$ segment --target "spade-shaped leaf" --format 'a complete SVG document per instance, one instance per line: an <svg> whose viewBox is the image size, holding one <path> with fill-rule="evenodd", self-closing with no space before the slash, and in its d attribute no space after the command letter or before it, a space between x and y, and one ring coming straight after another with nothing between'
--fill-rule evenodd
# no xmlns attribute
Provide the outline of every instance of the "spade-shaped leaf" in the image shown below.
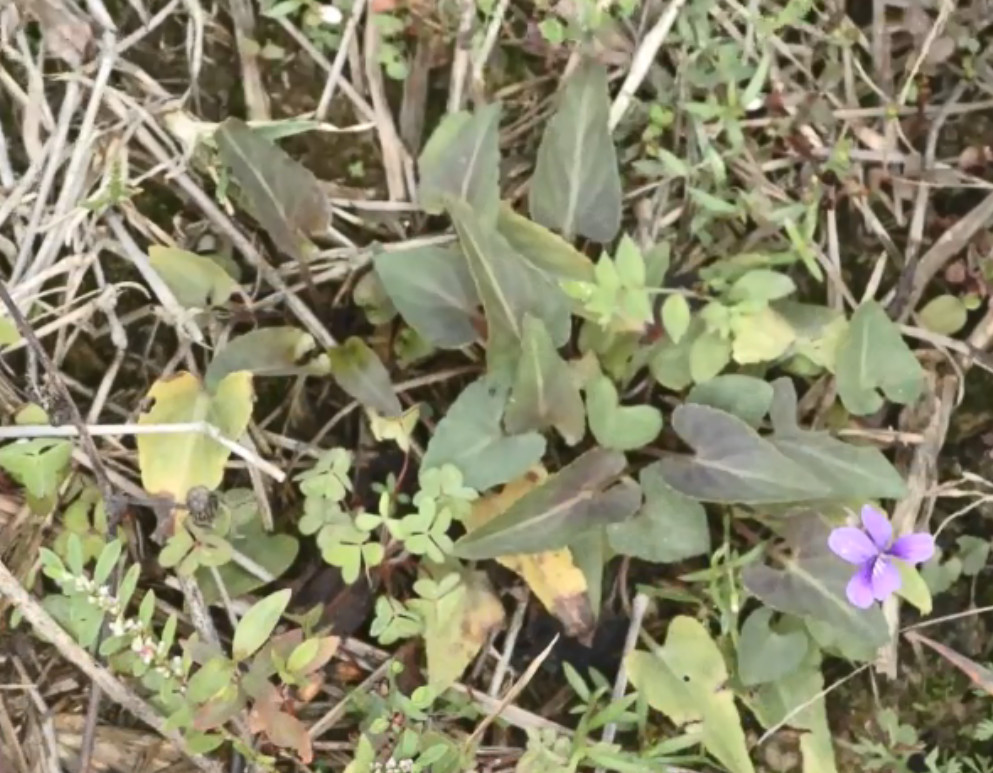
<svg viewBox="0 0 993 773"><path fill-rule="evenodd" d="M375 269L388 295L405 321L428 342L440 348L459 348L475 341L480 336L473 321L481 321L481 316L477 311L480 301L465 259L457 248L428 246L405 250L382 252L373 259Z"/></svg>
<svg viewBox="0 0 993 773"><path fill-rule="evenodd" d="M602 243L612 241L620 228L622 193L617 157L608 122L610 106L606 68L588 60L579 66L565 85L557 111L546 127L539 146L535 171L530 185L529 207L532 218L540 224L556 229L568 239L580 235Z"/></svg>
<svg viewBox="0 0 993 773"><path fill-rule="evenodd" d="M726 666L720 651L702 624L694 618L678 615L670 624L665 645L654 653L636 651L629 654L625 662L631 682L652 708L661 712L677 725L699 723L702 745L732 773L754 773L734 696L726 684L728 677Z"/></svg>
<svg viewBox="0 0 993 773"><path fill-rule="evenodd" d="M773 611L763 606L750 614L743 625L737 649L738 663L738 675L744 685L749 686L775 681L791 673L798 668L805 658L809 647L809 641L806 634L802 629L780 632L771 626Z"/></svg>
<svg viewBox="0 0 993 773"><path fill-rule="evenodd" d="M883 308L874 300L862 304L853 315L848 328L839 345L836 363L836 380L839 395L846 409L854 415L869 415L883 406L883 395L894 403L909 404L918 398L924 388L924 373L920 364Z"/></svg>
<svg viewBox="0 0 993 773"><path fill-rule="evenodd" d="M775 393L772 418L775 434L769 438L769 442L792 461L802 466L831 489L830 497L835 499L864 500L879 498L899 499L905 496L907 489L904 480L882 452L872 446L857 446L841 441L825 432L801 430L796 421L797 402L794 386L788 378L776 379L772 386Z"/></svg>
<svg viewBox="0 0 993 773"><path fill-rule="evenodd" d="M608 376L601 375L586 386L586 405L591 431L599 443L608 448L624 451L644 447L653 441L662 429L663 419L659 410L650 405L630 406L621 406L616 388Z"/></svg>
<svg viewBox="0 0 993 773"><path fill-rule="evenodd" d="M506 555L498 558L498 562L523 578L533 593L555 617L560 620L569 636L578 637L588 632L595 622L585 575L577 565L569 547L557 550L538 553ZM472 532L497 517L548 476L543 468L539 468L508 484L499 492L477 499L465 521L467 531Z"/></svg>
<svg viewBox="0 0 993 773"><path fill-rule="evenodd" d="M499 162L498 129L501 109L499 103L491 103L472 114L462 111L446 115L425 145L418 162L420 176L419 203L425 211L434 214L442 213L448 196L464 201L486 219L495 218L499 202Z"/></svg>
<svg viewBox="0 0 993 773"><path fill-rule="evenodd" d="M305 167L290 157L279 147L236 118L227 118L217 130L215 136L221 158L244 193L252 214L272 238L279 249L289 256L301 260L307 260L315 249L307 235L325 232L330 224L330 205L315 176Z"/></svg>
<svg viewBox="0 0 993 773"><path fill-rule="evenodd" d="M421 465L422 469L438 468L450 462L462 472L464 484L480 492L521 476L544 455L546 444L545 439L539 434L532 432L507 437L500 428L507 397L507 389L484 377L471 384L460 394L439 423L428 445Z"/></svg>
<svg viewBox="0 0 993 773"><path fill-rule="evenodd" d="M569 365L560 357L542 320L526 315L523 327L522 353L504 419L508 433L515 434L530 430L541 430L553 425L569 446L579 442L585 433L585 410L576 380Z"/></svg>
<svg viewBox="0 0 993 773"><path fill-rule="evenodd" d="M324 375L330 373L330 362L325 354L315 355L315 343L312 337L304 331L293 327L274 327L254 330L231 340L216 353L205 373L205 383L212 392L221 381L231 373L246 371L256 376L283 376L303 374Z"/></svg>
<svg viewBox="0 0 993 773"><path fill-rule="evenodd" d="M253 402L252 375L244 371L229 374L218 383L213 393L208 393L194 375L185 372L157 381L147 393L154 402L150 410L140 415L138 421L139 425L157 425L206 421L213 425L227 438L237 440L245 430L251 415ZM196 432L170 434L144 434L136 436L143 487L152 495L169 495L177 502L184 502L190 489L201 485L212 491L220 485L230 450L205 434Z"/></svg>
<svg viewBox="0 0 993 773"><path fill-rule="evenodd" d="M623 454L596 447L585 453L518 500L504 512L457 542L454 551L461 558L478 560L520 553L534 553L566 547L583 531L625 519L634 513L641 504L641 490L632 480L624 479L607 488L622 472L627 463Z"/></svg>
<svg viewBox="0 0 993 773"><path fill-rule="evenodd" d="M679 436L696 451L695 456L668 456L661 461L662 474L673 488L688 496L703 501L752 504L803 501L822 498L830 493L830 488L801 466L792 461L740 419L721 410L697 404L687 404L677 407L672 416L672 425Z"/></svg>
<svg viewBox="0 0 993 773"><path fill-rule="evenodd" d="M222 267L217 260L181 249L157 245L152 245L148 251L150 263L176 297L177 301L184 307L205 309L217 305L223 305L237 288L238 284Z"/></svg>
<svg viewBox="0 0 993 773"><path fill-rule="evenodd" d="M568 241L539 224L515 212L508 203L503 203L500 208L498 218L498 230L518 253L535 267L558 279L586 282L594 282L594 264L588 257L574 248Z"/></svg>
<svg viewBox="0 0 993 773"><path fill-rule="evenodd" d="M460 202L449 201L449 210L486 316L488 331L487 355L489 360L516 356L523 336L523 317L528 313L543 319L556 347L564 344L569 334L571 320L567 299L555 283L544 274L526 263L511 247L495 226L486 224L478 214Z"/></svg>
<svg viewBox="0 0 993 773"><path fill-rule="evenodd" d="M673 490L662 477L660 462L641 469L639 480L646 501L634 517L606 527L610 547L618 554L630 556L655 563L670 563L710 552L711 542L705 510L700 503Z"/></svg>
<svg viewBox="0 0 993 773"><path fill-rule="evenodd" d="M878 606L867 609L856 608L846 598L846 588L855 568L832 553L828 547L829 526L817 513L805 512L791 516L784 531L790 554L784 557L780 569L762 565L750 565L743 570L742 577L745 587L766 604L776 610L811 619L829 626L834 635L856 645L874 648L887 642L889 635L882 613Z"/></svg>
<svg viewBox="0 0 993 773"><path fill-rule="evenodd" d="M354 336L328 352L332 374L344 391L364 406L376 410L379 414L389 417L398 417L403 409L394 391L388 372L376 353L360 337Z"/></svg>

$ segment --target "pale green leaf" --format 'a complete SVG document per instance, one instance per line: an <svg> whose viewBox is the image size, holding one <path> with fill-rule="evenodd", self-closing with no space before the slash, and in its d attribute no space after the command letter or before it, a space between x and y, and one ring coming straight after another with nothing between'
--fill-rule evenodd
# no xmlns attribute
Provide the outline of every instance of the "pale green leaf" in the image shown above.
<svg viewBox="0 0 993 773"><path fill-rule="evenodd" d="M149 262L176 297L177 301L186 308L198 308L202 309L225 304L238 287L237 283L222 267L219 262L207 256L203 256L181 249L157 245L148 248Z"/></svg>
<svg viewBox="0 0 993 773"><path fill-rule="evenodd" d="M662 304L661 313L661 318L664 329L673 343L679 343L688 330L691 320L691 312L688 301L682 294L677 293L668 296Z"/></svg>
<svg viewBox="0 0 993 773"><path fill-rule="evenodd" d="M343 390L365 407L374 410L382 416L396 418L402 413L403 409L395 392L388 372L376 353L360 337L352 336L344 342L328 351L331 373Z"/></svg>
<svg viewBox="0 0 993 773"><path fill-rule="evenodd" d="M796 670L806 657L809 645L806 633L802 630L779 632L771 626L773 611L765 606L751 613L743 624L737 648L738 675L744 685L751 686L779 680Z"/></svg>
<svg viewBox="0 0 993 773"><path fill-rule="evenodd" d="M958 332L966 325L968 318L968 310L962 300L957 296L946 294L936 297L927 303L918 313L919 319L923 327L940 334L951 336Z"/></svg>
<svg viewBox="0 0 993 773"><path fill-rule="evenodd" d="M601 445L615 450L624 451L643 447L651 443L662 430L663 420L661 412L652 405L621 406L616 388L609 377L601 375L586 386L586 406L591 432Z"/></svg>
<svg viewBox="0 0 993 773"><path fill-rule="evenodd" d="M577 250L563 238L544 227L516 213L506 202L500 206L498 221L498 230L518 253L535 267L556 278L584 282L592 282L594 278L594 264L587 256Z"/></svg>
<svg viewBox="0 0 993 773"><path fill-rule="evenodd" d="M284 589L271 594L252 605L240 620L233 636L232 647L233 658L237 661L241 661L249 657L269 640L289 602L291 594L290 589Z"/></svg>
<svg viewBox="0 0 993 773"><path fill-rule="evenodd" d="M689 371L693 382L697 383L707 381L717 376L731 360L731 342L716 332L706 331L694 338L689 348Z"/></svg>

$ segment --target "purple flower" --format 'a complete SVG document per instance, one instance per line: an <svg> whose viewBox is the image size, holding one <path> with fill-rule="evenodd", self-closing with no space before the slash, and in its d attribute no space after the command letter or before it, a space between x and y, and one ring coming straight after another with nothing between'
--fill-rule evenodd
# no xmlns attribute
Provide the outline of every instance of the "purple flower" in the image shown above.
<svg viewBox="0 0 993 773"><path fill-rule="evenodd" d="M871 606L874 600L882 601L901 587L900 573L889 558L896 558L915 565L926 561L934 554L934 541L932 535L925 533L915 533L900 537L893 542L892 527L884 513L869 505L864 505L861 511L862 529L847 526L834 529L829 536L828 544L832 552L847 562L859 567L847 586L847 598L854 606L865 609Z"/></svg>

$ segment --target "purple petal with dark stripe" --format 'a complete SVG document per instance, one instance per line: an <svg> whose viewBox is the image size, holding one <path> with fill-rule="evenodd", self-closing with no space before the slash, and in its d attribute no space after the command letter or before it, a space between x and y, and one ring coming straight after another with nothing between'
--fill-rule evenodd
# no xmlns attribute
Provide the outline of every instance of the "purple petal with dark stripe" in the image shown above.
<svg viewBox="0 0 993 773"><path fill-rule="evenodd" d="M935 551L934 539L930 534L922 533L917 533L899 537L894 543L888 552L891 555L912 564L924 563L931 558Z"/></svg>
<svg viewBox="0 0 993 773"><path fill-rule="evenodd" d="M884 557L880 556L872 565L871 576L871 584L873 596L876 600L883 601L900 588L902 580L896 567Z"/></svg>
<svg viewBox="0 0 993 773"><path fill-rule="evenodd" d="M873 592L871 578L872 568L875 561L870 561L860 566L847 585L846 594L850 603L856 607L863 609L869 608L873 602Z"/></svg>

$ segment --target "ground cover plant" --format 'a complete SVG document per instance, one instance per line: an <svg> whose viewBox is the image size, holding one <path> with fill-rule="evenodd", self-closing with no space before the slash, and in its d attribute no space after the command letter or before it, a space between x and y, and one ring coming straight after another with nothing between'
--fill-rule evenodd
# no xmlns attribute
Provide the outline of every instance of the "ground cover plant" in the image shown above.
<svg viewBox="0 0 993 773"><path fill-rule="evenodd" d="M990 552L993 223L991 10L981 1L847 3L794 0L537 1L290 0L0 0L0 765L0 769L386 771L838 772L864 770L961 773L993 770L987 567Z"/></svg>

